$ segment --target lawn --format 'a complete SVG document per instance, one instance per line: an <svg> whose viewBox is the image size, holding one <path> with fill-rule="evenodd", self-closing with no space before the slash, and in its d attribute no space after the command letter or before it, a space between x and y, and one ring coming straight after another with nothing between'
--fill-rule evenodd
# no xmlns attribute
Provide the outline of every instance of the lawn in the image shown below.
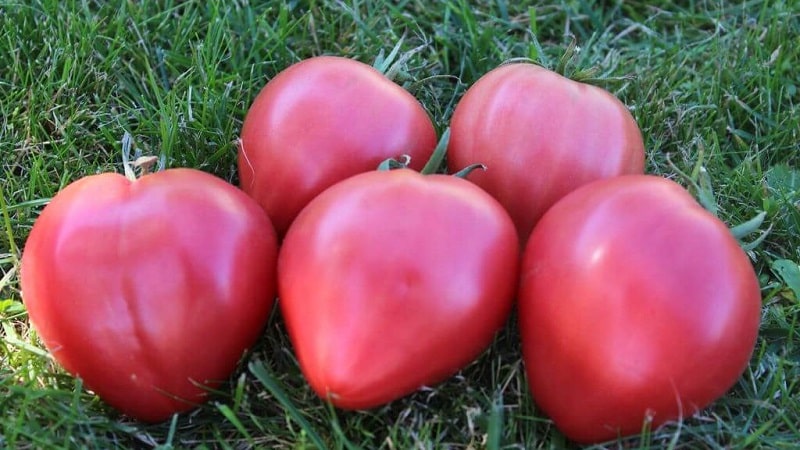
<svg viewBox="0 0 800 450"><path fill-rule="evenodd" d="M122 137L128 132L142 152L163 156L169 167L192 166L236 183L236 141L246 110L265 82L291 63L319 54L342 55L372 64L397 47L409 57L394 78L423 103L442 133L463 91L488 70L511 58L530 58L571 75L592 68L592 82L613 92L630 108L642 130L647 151L647 171L681 181L732 227L765 211L765 221L745 242L762 286L763 310L760 337L749 367L729 394L691 418L591 448L696 449L799 448L800 440L800 162L800 2L793 0L704 1L609 1L561 0L528 6L506 1L336 0L264 2L234 0L133 2L129 1L0 1L0 342L0 448L235 448L428 449L573 448L537 408L528 393L513 319L477 361L446 382L369 412L344 412L325 406L304 383L278 314L273 314L262 338L228 382L202 407L161 424L147 425L119 416L53 363L29 323L20 295L18 267L25 240L40 210L59 189L82 176L103 171L121 171ZM561 58L574 43L575 58Z"/></svg>

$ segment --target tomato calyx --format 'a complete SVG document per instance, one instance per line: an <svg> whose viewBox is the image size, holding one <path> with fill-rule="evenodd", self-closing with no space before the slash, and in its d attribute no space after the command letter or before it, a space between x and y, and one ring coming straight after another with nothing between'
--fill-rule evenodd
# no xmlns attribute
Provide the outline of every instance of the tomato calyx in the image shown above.
<svg viewBox="0 0 800 450"><path fill-rule="evenodd" d="M701 144L698 159L690 173L686 173L677 166L667 153L666 158L669 165L688 185L694 196L703 208L715 216L721 219L719 212L719 206L712 187L711 177L703 164L704 154L704 148ZM737 240L742 248L749 254L763 242L772 230L772 224L766 230L760 231L767 214L765 210L742 223L730 226L729 230ZM756 237L749 241L745 240L746 237L759 231Z"/></svg>
<svg viewBox="0 0 800 450"><path fill-rule="evenodd" d="M437 145L428 161L420 172L423 175L428 175L438 173L442 166L446 153L450 137L450 128L446 128ZM408 169L411 161L411 156L404 154L396 158L388 158L380 163L377 170L382 171L401 169ZM477 169L486 170L486 166L481 163L474 163L458 171L452 175L458 178L465 178L473 171Z"/></svg>
<svg viewBox="0 0 800 450"><path fill-rule="evenodd" d="M441 167L445 157L450 137L450 128L446 128L438 142L433 152L420 173L424 175L429 175L438 172ZM408 154L403 154L396 158L389 158L380 163L377 170L381 171L398 169L403 168L408 168L411 158Z"/></svg>
<svg viewBox="0 0 800 450"><path fill-rule="evenodd" d="M399 75L405 74L405 68L408 61L415 55L423 50L425 46L421 45L401 54L399 53L404 41L404 35L398 41L388 55L384 56L384 50L380 51L372 65L378 71L391 80L395 82Z"/></svg>
<svg viewBox="0 0 800 450"><path fill-rule="evenodd" d="M407 168L411 161L411 156L406 154L402 154L397 158L389 158L381 162L377 168L378 171L384 171Z"/></svg>
<svg viewBox="0 0 800 450"><path fill-rule="evenodd" d="M155 171L152 169L157 166L156 172L164 169L164 157L160 158L153 155L141 155L139 150L137 149L134 155L134 159L131 161L132 136L127 132L125 132L122 139L122 160L125 177L132 181L137 181L137 176L135 170L139 168L139 178Z"/></svg>
<svg viewBox="0 0 800 450"><path fill-rule="evenodd" d="M630 81L636 77L632 75L608 76L600 74L601 68L598 64L586 68L584 60L581 56L583 49L578 43L574 35L570 36L570 41L563 53L559 56L557 62L554 62L546 55L534 32L529 56L512 58L505 61L500 65L519 63L527 63L534 64L555 72L573 81L597 86L610 82L621 82ZM586 48L594 44L594 37L586 43Z"/></svg>
<svg viewBox="0 0 800 450"><path fill-rule="evenodd" d="M484 164L480 163L475 163L470 165L469 165L453 174L451 175L458 178L465 178L476 169L487 170L487 168Z"/></svg>

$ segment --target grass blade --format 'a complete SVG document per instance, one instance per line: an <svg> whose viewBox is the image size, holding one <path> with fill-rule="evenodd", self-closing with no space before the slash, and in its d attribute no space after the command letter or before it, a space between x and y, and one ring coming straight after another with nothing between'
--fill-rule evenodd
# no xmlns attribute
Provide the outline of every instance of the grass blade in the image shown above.
<svg viewBox="0 0 800 450"><path fill-rule="evenodd" d="M503 403L501 395L498 393L495 399L492 403L491 408L490 415L488 419L486 450L500 450L502 444L503 432Z"/></svg>
<svg viewBox="0 0 800 450"><path fill-rule="evenodd" d="M217 408L225 417L245 438L252 445L253 441L252 437L233 411L227 404L217 403L216 406Z"/></svg>
<svg viewBox="0 0 800 450"><path fill-rule="evenodd" d="M268 371L262 362L251 362L248 366L250 371L258 380L282 406L304 431L312 442L318 449L322 450L327 448L323 440L309 422L305 418L291 400L279 383Z"/></svg>

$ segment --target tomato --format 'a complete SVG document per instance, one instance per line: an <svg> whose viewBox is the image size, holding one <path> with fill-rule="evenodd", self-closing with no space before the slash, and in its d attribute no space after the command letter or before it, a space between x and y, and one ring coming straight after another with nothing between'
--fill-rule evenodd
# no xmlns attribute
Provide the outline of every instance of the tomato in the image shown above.
<svg viewBox="0 0 800 450"><path fill-rule="evenodd" d="M601 88L573 81L553 72L532 64L516 63L501 66L487 73L469 88L454 110L451 122L451 137L448 149L448 166L451 171L475 163L487 165L488 170L472 172L469 179L488 191L508 210L515 223L523 246L533 227L544 212L561 197L587 182L623 174L644 173L644 146L640 130L628 109L615 97Z"/></svg>
<svg viewBox="0 0 800 450"><path fill-rule="evenodd" d="M673 182L653 175L630 175L593 182L570 193L545 213L531 235L523 256L519 302L519 323L528 382L535 401L567 437L584 444L638 433L647 419L655 427L667 421L689 417L724 394L742 374L753 351L759 327L761 298L758 279L748 258L724 224L700 206L685 189Z"/></svg>
<svg viewBox="0 0 800 450"><path fill-rule="evenodd" d="M424 176L407 168L386 172L367 172L338 183L315 198L299 215L285 237L278 259L279 306L302 371L316 394L343 409L369 409L409 394L422 386L441 382L477 357L507 320L518 279L519 249L513 224L501 205L474 184L459 178L443 175Z"/></svg>
<svg viewBox="0 0 800 450"><path fill-rule="evenodd" d="M294 218L309 201L329 186L357 173L373 170L384 160L405 155L411 156L411 168L420 169L430 156L436 144L436 131L425 109L411 94L369 65L342 57L322 56L304 60L289 67L270 80L256 98L247 113L241 133L238 162L241 187L267 211L279 235L283 236Z"/></svg>
<svg viewBox="0 0 800 450"><path fill-rule="evenodd" d="M119 174L108 173L85 177L63 188L44 209L30 232L21 261L21 291L31 322L56 361L109 404L133 418L153 422L165 419L175 412L189 410L206 399L208 389L217 386L229 376L248 347L260 336L273 304L276 287L277 238L266 214L255 202L237 188L209 174L191 169L172 169L143 176L134 182Z"/></svg>

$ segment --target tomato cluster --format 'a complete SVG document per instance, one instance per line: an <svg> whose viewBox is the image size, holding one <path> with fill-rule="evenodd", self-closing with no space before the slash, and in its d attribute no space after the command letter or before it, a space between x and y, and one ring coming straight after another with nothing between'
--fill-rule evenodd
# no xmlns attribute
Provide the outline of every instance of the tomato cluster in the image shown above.
<svg viewBox="0 0 800 450"><path fill-rule="evenodd" d="M760 290L752 265L724 224L705 210L677 183L645 173L642 134L628 109L612 94L528 63L506 64L484 75L464 95L453 113L449 137L437 146L436 131L425 109L412 95L368 65L341 57L317 57L292 65L264 86L244 120L238 152L241 189L195 169L171 169L134 179L114 174L91 175L66 187L45 207L30 233L22 259L21 284L30 319L55 359L108 403L137 420L158 421L196 406L233 371L243 354L259 337L277 294L279 307L302 371L312 389L324 400L344 409L370 409L451 377L485 350L518 301L522 354L533 399L567 437L579 442L595 442L639 432L644 422L656 425L693 414L725 393L742 373L753 351L759 326ZM449 172L472 167L463 177L416 172L446 147ZM371 170L387 159L400 169Z"/></svg>

